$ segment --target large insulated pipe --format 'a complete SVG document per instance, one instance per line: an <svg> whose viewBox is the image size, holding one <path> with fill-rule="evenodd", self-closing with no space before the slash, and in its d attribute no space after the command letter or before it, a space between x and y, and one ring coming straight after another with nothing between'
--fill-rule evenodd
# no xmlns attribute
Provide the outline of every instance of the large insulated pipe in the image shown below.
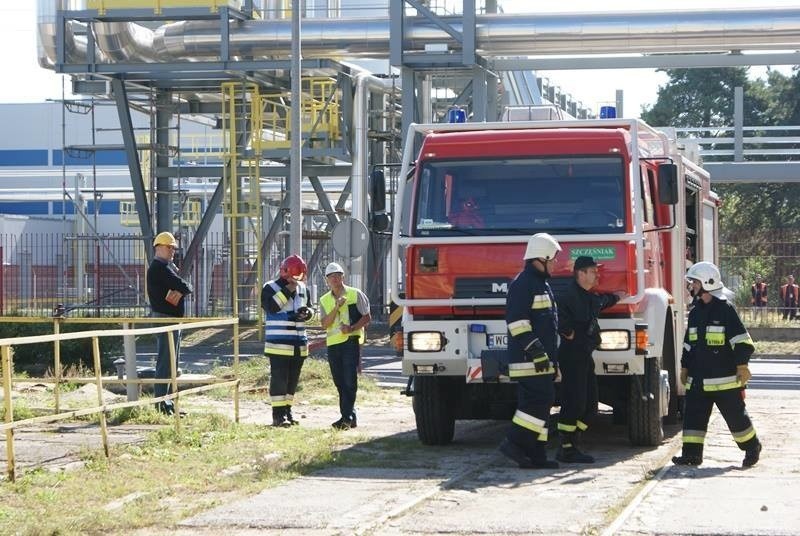
<svg viewBox="0 0 800 536"><path fill-rule="evenodd" d="M352 122L353 128L352 180L351 185L352 217L366 223L368 219L367 195L369 183L369 141L368 137L369 127L369 98L371 92L389 93L394 89L394 83L392 79L382 79L365 72L360 72L355 77L355 91ZM352 260L349 279L351 285L362 289L366 288L366 268L364 257Z"/></svg>
<svg viewBox="0 0 800 536"><path fill-rule="evenodd" d="M56 61L56 39L57 11L62 10L76 10L85 9L85 1L79 0L37 0L37 48L39 65L44 68L53 69ZM79 25L73 21L67 21L64 28L64 44L65 62L70 63L86 62L87 54L87 40L85 36L75 36L75 27ZM95 62L103 61L104 57L100 49L95 48Z"/></svg>
<svg viewBox="0 0 800 536"><path fill-rule="evenodd" d="M94 28L98 47L107 55L110 60L121 62L138 61L155 61L153 44L154 32L148 28L131 22L96 22Z"/></svg>
<svg viewBox="0 0 800 536"><path fill-rule="evenodd" d="M478 51L485 56L530 55L570 55L640 53L723 52L734 50L773 50L796 49L800 44L800 9L766 8L760 9L610 13L531 14L490 14L477 16L476 33ZM354 58L359 57L386 58L389 52L389 19L308 19L304 21L303 40L304 54L308 57ZM180 21L156 29L154 44L157 56L166 59L215 57L219 55L220 45L219 23L212 21ZM242 22L230 32L231 55L287 57L291 47L291 27L288 21L275 19ZM411 52L424 52L426 45L446 43L453 51L461 48L449 35L425 19L413 17L405 27L404 50ZM457 31L461 30L461 17L444 17Z"/></svg>

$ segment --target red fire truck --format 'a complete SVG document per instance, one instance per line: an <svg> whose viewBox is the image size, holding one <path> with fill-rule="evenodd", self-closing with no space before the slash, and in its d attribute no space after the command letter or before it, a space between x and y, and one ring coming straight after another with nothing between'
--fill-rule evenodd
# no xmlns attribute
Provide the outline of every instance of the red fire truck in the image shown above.
<svg viewBox="0 0 800 536"><path fill-rule="evenodd" d="M508 342L503 310L509 282L522 268L526 240L536 232L548 232L557 238L563 249L550 282L557 297L571 279L573 262L578 256L589 255L601 262L599 291L625 291L629 296L603 313L600 321L602 344L594 354L601 402L613 408L615 422L627 423L633 445L656 445L663 440L662 422L678 419L680 398L685 392L678 379L687 300L684 271L694 260L716 261L718 198L710 189L710 175L683 155L672 139L636 119L604 119L412 125L407 136L398 190L392 245L392 300L405 307L402 326L404 335L403 373L410 376L407 394L412 396L419 439L425 444L447 444L453 439L456 419L510 419L516 404L515 384L509 380L499 358Z"/></svg>

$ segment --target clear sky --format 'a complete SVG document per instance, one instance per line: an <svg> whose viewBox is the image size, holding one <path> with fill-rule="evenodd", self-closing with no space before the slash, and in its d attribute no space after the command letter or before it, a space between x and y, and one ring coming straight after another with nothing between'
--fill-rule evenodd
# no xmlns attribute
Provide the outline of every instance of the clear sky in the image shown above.
<svg viewBox="0 0 800 536"><path fill-rule="evenodd" d="M36 3L32 0L3 0L0 4L0 62L4 75L0 90L0 102L37 102L61 97L62 77L38 66L36 46ZM626 69L618 70L541 71L537 74L547 77L596 112L601 105L613 103L616 89L624 90L626 116L638 115L641 105L655 102L658 86L666 81L666 76L651 69ZM800 7L799 0L725 0L671 0L667 3L641 0L563 0L548 2L541 0L498 0L506 13L536 12L625 11L637 10L690 9L753 7ZM751 74L758 77L764 73L764 68L751 68ZM64 81L68 92L69 78ZM456 0L436 0L450 2Z"/></svg>

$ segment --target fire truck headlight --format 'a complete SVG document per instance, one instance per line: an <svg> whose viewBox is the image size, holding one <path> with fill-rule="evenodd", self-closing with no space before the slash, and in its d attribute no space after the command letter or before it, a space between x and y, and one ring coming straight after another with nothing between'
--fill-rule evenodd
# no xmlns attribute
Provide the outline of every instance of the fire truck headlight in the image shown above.
<svg viewBox="0 0 800 536"><path fill-rule="evenodd" d="M598 348L600 350L613 351L626 350L630 349L630 332L626 330L600 330L601 342Z"/></svg>
<svg viewBox="0 0 800 536"><path fill-rule="evenodd" d="M441 351L445 343L444 335L440 332L412 332L408 334L409 350L413 352L436 352Z"/></svg>

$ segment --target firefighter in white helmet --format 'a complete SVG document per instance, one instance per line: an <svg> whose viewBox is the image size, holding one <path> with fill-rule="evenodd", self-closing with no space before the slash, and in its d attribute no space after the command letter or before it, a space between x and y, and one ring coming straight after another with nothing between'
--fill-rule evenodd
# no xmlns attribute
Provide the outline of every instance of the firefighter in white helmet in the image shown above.
<svg viewBox="0 0 800 536"><path fill-rule="evenodd" d="M529 239L524 256L524 268L509 286L506 310L508 337L509 376L518 383L518 404L507 436L500 446L500 451L523 468L557 468L559 463L547 459L545 449L548 438L548 425L551 407L554 401L554 383L557 373L557 318L556 303L547 280L561 247L553 237L545 233L537 233Z"/></svg>
<svg viewBox="0 0 800 536"><path fill-rule="evenodd" d="M719 270L712 262L698 262L689 268L686 274L692 295L697 297L695 307L690 311L681 362L681 382L687 385L683 427L683 443L682 454L673 458L673 462L680 465L698 465L702 464L704 442L711 411L715 403L725 420L736 443L745 453L742 465L749 468L758 462L762 447L745 407L744 390L751 375L747 364L754 350L753 342L734 307L728 302Z"/></svg>

